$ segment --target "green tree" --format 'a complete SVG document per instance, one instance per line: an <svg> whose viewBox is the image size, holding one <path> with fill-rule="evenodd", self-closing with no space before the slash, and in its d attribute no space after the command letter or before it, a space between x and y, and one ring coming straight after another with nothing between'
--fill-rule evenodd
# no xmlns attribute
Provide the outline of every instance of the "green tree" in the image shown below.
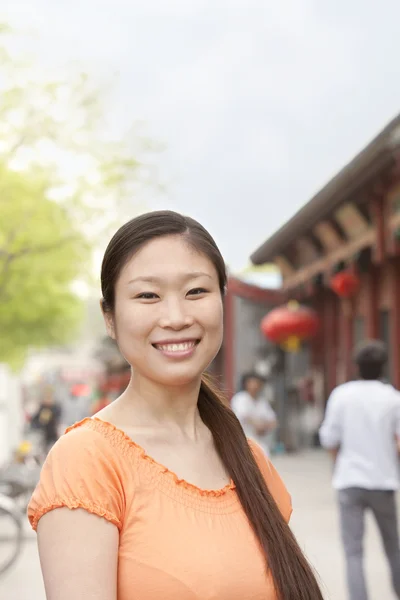
<svg viewBox="0 0 400 600"><path fill-rule="evenodd" d="M0 361L14 365L19 363L28 347L60 343L69 339L78 324L82 306L79 299L72 291L71 283L77 278L84 276L90 248L86 239L73 223L64 208L49 198L45 176L14 172L0 164L0 339Z"/></svg>
<svg viewBox="0 0 400 600"><path fill-rule="evenodd" d="M104 240L121 221L141 211L142 192L150 187L156 176L149 159L157 148L132 127L124 139L115 140L107 129L102 92L94 87L87 75L72 73L51 82L36 65L23 63L10 54L6 42L0 50L0 185L0 361L14 365L19 364L28 348L63 343L74 335L82 313L81 301L73 291L73 281L92 279L91 249L104 245Z"/></svg>

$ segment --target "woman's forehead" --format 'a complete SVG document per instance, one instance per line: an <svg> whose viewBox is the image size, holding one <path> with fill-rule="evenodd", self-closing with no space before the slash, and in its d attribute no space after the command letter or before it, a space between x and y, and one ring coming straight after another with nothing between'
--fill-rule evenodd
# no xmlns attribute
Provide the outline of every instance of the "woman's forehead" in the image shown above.
<svg viewBox="0 0 400 600"><path fill-rule="evenodd" d="M181 277L192 275L200 276L202 274L206 276L212 277L216 276L216 270L210 259L202 253L198 252L179 236L170 236L153 240L144 245L126 264L121 275L121 279L128 280L135 278L156 278L161 279L172 276Z"/></svg>

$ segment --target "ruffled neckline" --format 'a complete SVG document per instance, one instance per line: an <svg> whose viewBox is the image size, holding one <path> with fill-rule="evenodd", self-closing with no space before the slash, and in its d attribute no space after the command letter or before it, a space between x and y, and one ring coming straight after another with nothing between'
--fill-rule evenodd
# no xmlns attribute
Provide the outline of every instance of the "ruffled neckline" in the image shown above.
<svg viewBox="0 0 400 600"><path fill-rule="evenodd" d="M144 448L132 440L124 431L113 424L97 417L88 417L71 426L66 429L65 434L86 424L96 425L107 430L112 437L117 437L125 443L131 450L135 451L141 460L145 461L155 467L163 475L168 478L177 486L185 489L201 496L208 497L217 497L224 496L228 491L236 489L236 485L232 480L222 488L214 490L201 488L177 476L178 475L164 465L157 461L148 454Z"/></svg>

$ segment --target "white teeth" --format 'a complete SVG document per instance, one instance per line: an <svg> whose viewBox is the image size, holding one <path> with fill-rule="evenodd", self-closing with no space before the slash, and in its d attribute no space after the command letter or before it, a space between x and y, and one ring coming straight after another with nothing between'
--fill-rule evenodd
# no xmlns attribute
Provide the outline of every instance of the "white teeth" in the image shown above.
<svg viewBox="0 0 400 600"><path fill-rule="evenodd" d="M186 342L182 343L172 344L161 345L157 345L158 348L163 351L172 352L179 352L186 351L194 347L195 346L195 342Z"/></svg>

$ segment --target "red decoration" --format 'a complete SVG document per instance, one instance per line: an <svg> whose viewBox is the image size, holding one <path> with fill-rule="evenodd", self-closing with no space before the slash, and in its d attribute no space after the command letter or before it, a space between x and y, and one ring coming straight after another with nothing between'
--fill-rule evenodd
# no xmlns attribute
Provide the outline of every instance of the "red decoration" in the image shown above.
<svg viewBox="0 0 400 600"><path fill-rule="evenodd" d="M341 271L332 277L330 281L330 287L339 297L348 299L354 296L358 292L360 285L360 280L357 274L354 273L349 270Z"/></svg>
<svg viewBox="0 0 400 600"><path fill-rule="evenodd" d="M315 335L319 328L319 319L315 311L310 308L300 305L296 302L292 300L288 305L274 309L264 317L261 323L261 330L266 337L273 342L282 346L288 350L297 350L302 340L309 339Z"/></svg>
<svg viewBox="0 0 400 600"><path fill-rule="evenodd" d="M90 394L91 390L90 386L86 384L76 384L72 386L71 391L71 395L79 397L83 396L87 396Z"/></svg>

